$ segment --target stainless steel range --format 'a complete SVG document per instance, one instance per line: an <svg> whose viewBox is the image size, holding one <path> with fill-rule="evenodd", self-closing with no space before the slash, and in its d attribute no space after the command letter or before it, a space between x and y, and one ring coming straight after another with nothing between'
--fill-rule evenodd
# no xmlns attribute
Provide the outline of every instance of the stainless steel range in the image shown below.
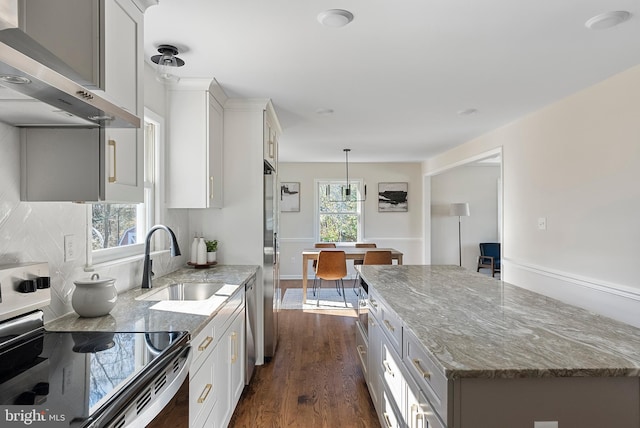
<svg viewBox="0 0 640 428"><path fill-rule="evenodd" d="M190 357L189 338L187 332L50 332L43 327L43 312L33 306L44 307L50 302L47 264L26 264L0 267L0 426L65 427L103 427L152 426L158 415L164 420L173 416L176 427L188 422L188 369ZM166 411L175 411L178 402L186 402L186 407L178 411L178 420L175 415L167 416Z"/></svg>

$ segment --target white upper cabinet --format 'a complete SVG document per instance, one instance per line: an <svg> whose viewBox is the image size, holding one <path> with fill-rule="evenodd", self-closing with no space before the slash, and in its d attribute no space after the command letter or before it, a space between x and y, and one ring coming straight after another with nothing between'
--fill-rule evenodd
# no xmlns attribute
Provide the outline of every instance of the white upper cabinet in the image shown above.
<svg viewBox="0 0 640 428"><path fill-rule="evenodd" d="M24 31L73 69L78 76L69 76L123 108L141 118L144 114L143 91L143 13L133 0L98 0L88 1L66 0L20 0L20 25ZM37 154L36 150L45 150L46 131L29 130L24 133L23 164L48 170L52 174L41 183L27 171L23 171L22 198L26 200L108 202L138 203L143 201L144 184L143 180L144 164L143 154L144 140L143 129L114 129L82 131L75 129L49 131L49 140L56 152L55 158L63 161L57 165ZM83 177L61 166L67 163L71 165L84 165L91 166ZM79 187L86 187L82 193L69 193ZM88 147L79 147L85 137ZM58 184L49 187L47 180ZM89 154L97 151L99 158Z"/></svg>
<svg viewBox="0 0 640 428"><path fill-rule="evenodd" d="M214 79L182 79L179 83L172 85L169 91L169 125L167 195L167 207L172 208L223 208L223 140L224 104L227 97Z"/></svg>

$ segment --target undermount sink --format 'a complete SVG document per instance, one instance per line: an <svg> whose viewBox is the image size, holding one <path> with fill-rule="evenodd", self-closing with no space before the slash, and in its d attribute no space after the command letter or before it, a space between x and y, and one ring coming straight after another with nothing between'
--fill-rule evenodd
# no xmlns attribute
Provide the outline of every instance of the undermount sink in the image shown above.
<svg viewBox="0 0 640 428"><path fill-rule="evenodd" d="M225 284L219 283L176 283L146 294L137 298L143 300L164 301L162 300L185 301L195 301L206 300L218 292Z"/></svg>

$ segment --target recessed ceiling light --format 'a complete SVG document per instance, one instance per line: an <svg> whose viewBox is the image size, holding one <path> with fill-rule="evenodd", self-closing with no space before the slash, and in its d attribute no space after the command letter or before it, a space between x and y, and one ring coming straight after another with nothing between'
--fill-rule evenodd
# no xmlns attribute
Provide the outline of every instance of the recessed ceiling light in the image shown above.
<svg viewBox="0 0 640 428"><path fill-rule="evenodd" d="M595 16L586 21L585 26L592 30L598 30L611 28L624 22L628 20L631 16L630 12L624 11L610 11Z"/></svg>
<svg viewBox="0 0 640 428"><path fill-rule="evenodd" d="M467 109L461 110L457 112L458 115L463 116L469 116L478 113L478 110L474 108L469 108Z"/></svg>
<svg viewBox="0 0 640 428"><path fill-rule="evenodd" d="M325 116L330 115L334 113L334 110L329 108L319 108L315 111L317 115Z"/></svg>
<svg viewBox="0 0 640 428"><path fill-rule="evenodd" d="M317 18L320 23L326 26L331 27L342 27L346 25L352 21L354 17L352 13L346 10L338 9L331 9L320 13Z"/></svg>
<svg viewBox="0 0 640 428"><path fill-rule="evenodd" d="M30 84L31 80L25 77L21 76L8 74L3 74L5 75L0 75L0 81L11 84Z"/></svg>

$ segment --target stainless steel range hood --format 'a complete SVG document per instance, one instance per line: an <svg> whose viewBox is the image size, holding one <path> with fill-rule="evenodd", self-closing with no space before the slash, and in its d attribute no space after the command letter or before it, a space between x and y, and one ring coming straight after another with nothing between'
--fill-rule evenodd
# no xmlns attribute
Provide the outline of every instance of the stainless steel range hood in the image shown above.
<svg viewBox="0 0 640 428"><path fill-rule="evenodd" d="M72 80L76 73L69 67L19 29L13 28L0 16L0 121L19 127L56 126L106 127L117 128L139 128L141 124L140 118Z"/></svg>

